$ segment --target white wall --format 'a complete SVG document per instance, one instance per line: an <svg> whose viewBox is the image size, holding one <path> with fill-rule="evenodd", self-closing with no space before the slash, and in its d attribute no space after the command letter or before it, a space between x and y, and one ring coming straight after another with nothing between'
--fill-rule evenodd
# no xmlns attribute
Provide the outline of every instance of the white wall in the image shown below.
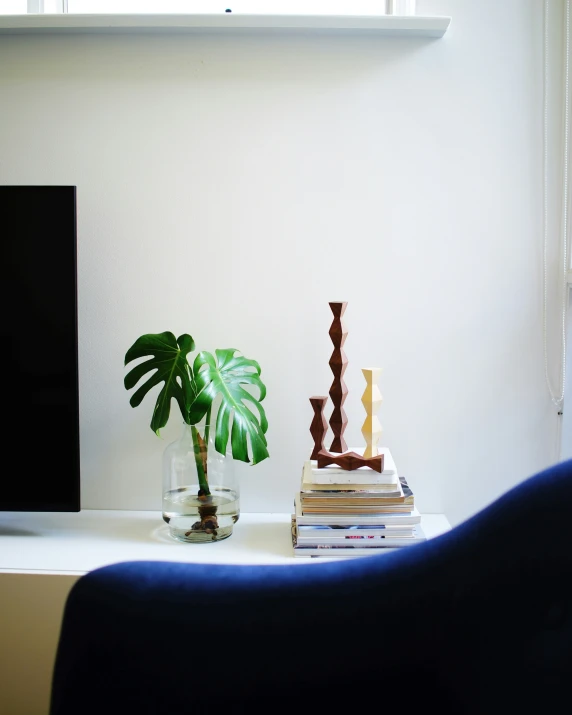
<svg viewBox="0 0 572 715"><path fill-rule="evenodd" d="M568 336L568 341L566 359L566 385L562 421L562 440L561 459L572 459L572 338ZM572 286L568 289L567 318L567 335L572 337Z"/></svg>
<svg viewBox="0 0 572 715"><path fill-rule="evenodd" d="M453 524L479 509L504 491L555 460L556 418L544 383L541 300L541 111L542 5L538 0L481 1L419 0L418 14L452 15L452 25L442 40L388 40L363 36L0 36L0 183L75 184L78 191L82 507L87 508L160 509L161 451L180 431L176 415L159 440L150 430L151 400L133 411L123 386L125 351L142 332L191 332L200 350L234 346L260 362L267 387L270 459L255 467L241 466L243 511L289 511L311 444L309 395L326 394L332 381L329 300L347 300L347 442L361 445L363 366L381 366L383 443L391 448L400 472L409 478L422 511L445 511Z"/></svg>

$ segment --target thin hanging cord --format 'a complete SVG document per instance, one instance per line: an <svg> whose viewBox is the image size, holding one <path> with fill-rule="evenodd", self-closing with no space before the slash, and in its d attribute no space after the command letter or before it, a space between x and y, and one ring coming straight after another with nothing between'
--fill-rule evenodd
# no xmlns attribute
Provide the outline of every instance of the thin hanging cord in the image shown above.
<svg viewBox="0 0 572 715"><path fill-rule="evenodd" d="M566 381L566 327L567 305L567 248L569 232L569 216L568 212L569 196L569 68L570 43L570 0L566 0L564 87L564 143L562 197L562 211L563 263L561 321L561 342L562 348L561 361L561 389L558 398L555 394L550 381L548 369L547 328L547 298L548 286L547 263L548 225L548 99L549 77L548 36L549 20L549 0L545 0L544 7L544 81L543 112L543 152L544 156L543 175L544 252L543 254L544 270L543 323L545 377L553 404L558 408L562 405L564 397Z"/></svg>

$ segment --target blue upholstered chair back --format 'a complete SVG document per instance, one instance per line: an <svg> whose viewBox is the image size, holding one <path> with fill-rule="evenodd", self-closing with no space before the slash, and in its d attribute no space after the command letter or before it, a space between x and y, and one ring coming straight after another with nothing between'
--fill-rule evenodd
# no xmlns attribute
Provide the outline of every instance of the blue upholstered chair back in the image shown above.
<svg viewBox="0 0 572 715"><path fill-rule="evenodd" d="M526 480L461 525L426 543L384 555L333 562L263 566L209 565L163 562L126 562L98 569L80 578L70 593L65 610L53 680L51 715L157 715L261 713L386 713L421 713L429 708L440 713L499 715L572 712L572 461L564 462Z"/></svg>

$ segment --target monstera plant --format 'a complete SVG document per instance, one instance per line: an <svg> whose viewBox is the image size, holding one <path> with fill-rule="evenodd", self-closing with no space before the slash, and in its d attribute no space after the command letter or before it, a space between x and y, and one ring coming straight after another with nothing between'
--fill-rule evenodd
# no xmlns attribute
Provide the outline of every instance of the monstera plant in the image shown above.
<svg viewBox="0 0 572 715"><path fill-rule="evenodd" d="M259 463L269 456L266 437L268 423L262 402L266 394L266 388L260 377L261 369L257 361L245 357L233 348L216 350L214 355L205 351L199 352L191 363L189 355L195 348L195 342L189 334L182 334L177 339L171 331L157 334L145 334L138 338L125 354L125 366L144 357L124 377L125 389L130 390L144 380L130 397L131 407L137 407L156 386L163 385L157 395L150 426L157 436L169 421L173 399L178 406L185 428L183 436L166 455L167 462L164 466L166 482L163 494L163 517L171 527L171 535L183 541L193 541L201 534L218 541L231 533L222 529L218 519L222 515L238 520L238 499L237 492L209 482L209 466L216 465L217 456L209 453L209 444L219 454L244 462Z"/></svg>

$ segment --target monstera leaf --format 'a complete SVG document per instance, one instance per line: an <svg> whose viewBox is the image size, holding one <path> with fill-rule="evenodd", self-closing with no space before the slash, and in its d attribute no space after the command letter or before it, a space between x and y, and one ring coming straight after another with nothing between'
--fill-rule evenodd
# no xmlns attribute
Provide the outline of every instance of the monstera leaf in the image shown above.
<svg viewBox="0 0 572 715"><path fill-rule="evenodd" d="M149 391L155 386L163 382L164 384L157 398L150 425L152 430L157 434L168 422L172 397L176 399L185 422L189 423L188 409L195 397L196 393L191 378L187 354L196 348L193 339L189 334L184 334L177 338L170 331L157 334L146 334L137 339L125 355L125 365L138 358L151 356L150 359L135 366L124 378L125 389L131 389L148 373L154 373L131 395L130 402L132 407L138 406Z"/></svg>
<svg viewBox="0 0 572 715"><path fill-rule="evenodd" d="M215 447L218 452L225 454L230 432L233 459L249 462L247 437L249 437L252 451L252 463L256 464L269 456L265 434L268 428L268 424L264 410L260 403L266 395L266 389L260 378L261 369L257 362L235 354L237 349L216 350L216 358L210 353L205 351L198 353L193 365L193 371L197 395L190 409L189 418L191 424L197 423L205 414L217 396L222 397L217 412L215 439ZM259 393L258 399L245 389L242 385L253 385ZM229 425L232 416L232 429Z"/></svg>

